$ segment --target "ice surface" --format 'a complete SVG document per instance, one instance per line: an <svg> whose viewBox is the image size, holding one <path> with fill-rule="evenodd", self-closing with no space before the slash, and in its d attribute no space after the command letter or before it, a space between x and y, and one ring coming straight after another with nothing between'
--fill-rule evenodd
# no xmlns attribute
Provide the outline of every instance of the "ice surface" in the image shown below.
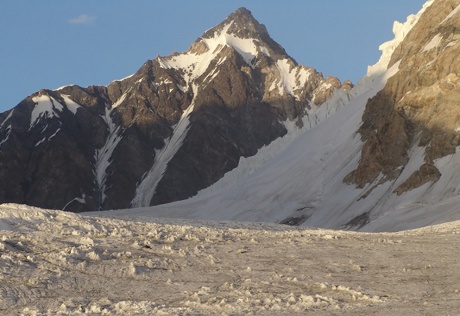
<svg viewBox="0 0 460 316"><path fill-rule="evenodd" d="M61 129L62 128L58 128L53 134L48 137L46 136L42 138L42 139L37 142L36 142L34 147L38 147L38 146L46 141L49 141L57 135Z"/></svg>
<svg viewBox="0 0 460 316"><path fill-rule="evenodd" d="M456 169L460 153L435 161L442 175L437 183L429 183L399 196L393 191L424 163L424 147L413 147L409 153L409 162L395 181L381 181L383 177L361 189L342 183L345 176L357 167L360 157L362 143L356 130L359 125L367 101L383 88L387 79L398 71L399 62L390 69L379 76L366 77L348 94L336 93L333 98L304 119L304 129L298 129L292 124L288 129L288 135L259 150L255 156L241 159L238 167L225 175L222 179L196 196L187 200L159 206L107 213L116 216L146 216L200 219L278 222L289 217L304 218L306 224L312 226L338 228L372 210L372 215L361 229L369 231L395 231L424 226L460 218L455 205L458 201L460 174Z"/></svg>
<svg viewBox="0 0 460 316"><path fill-rule="evenodd" d="M61 129L62 128L58 128L53 134L48 137L48 141L55 137Z"/></svg>
<svg viewBox="0 0 460 316"><path fill-rule="evenodd" d="M257 54L258 54L258 50L254 39L245 39L237 37L233 34L228 33L229 29L233 23L233 21L224 27L222 31L218 33L216 32L212 38L202 38L202 40L208 47L210 52L214 52L218 47L231 46L243 57L245 61L248 65L252 65L252 61Z"/></svg>
<svg viewBox="0 0 460 316"><path fill-rule="evenodd" d="M394 315L456 315L460 307L458 296L460 291L457 249L460 230L459 222L399 233L356 233L318 229L301 229L280 225L256 223L204 222L176 220L157 220L137 218L133 221L85 216L12 204L2 204L0 209L0 307L3 315L266 315L342 315L347 316L388 315L389 310Z"/></svg>
<svg viewBox="0 0 460 316"><path fill-rule="evenodd" d="M10 124L7 128L6 126L6 137L5 135L3 139L0 139L0 151L1 149L3 144L7 142L10 136L12 130L12 126ZM9 113L7 117L1 122L0 126L0 130L4 127L6 123L10 120L13 115L14 111L14 109L12 109Z"/></svg>
<svg viewBox="0 0 460 316"><path fill-rule="evenodd" d="M269 52L265 46L261 46L258 40L240 38L228 32L233 22L231 22L223 27L222 31L216 31L212 37L200 39L201 43L206 45L207 49L203 52L188 52L170 57L157 59L161 67L168 69L172 68L181 70L187 85L186 87L178 87L183 91L191 87L196 97L200 88L195 82L195 80L202 77L209 69L211 61L219 65L226 61L226 56L218 57L220 52L226 47L231 47L237 51L244 59L247 64L251 66L254 58L260 53L264 54L268 56ZM184 112L180 121L175 128L171 139L167 140L164 148L156 152L155 162L152 168L143 178L137 188L135 197L132 202L133 206L138 207L147 206L155 193L156 187L160 181L166 169L168 163L179 149L187 133L189 121L188 116L194 109L194 101L192 100L190 107ZM280 94L284 94L284 91L296 97L295 90L304 85L309 76L308 70L303 67L294 67L285 59L278 61L277 66L281 75L281 80L274 84L279 86ZM218 68L216 67L211 71L201 80L205 85L216 77L219 73ZM158 84L166 84L173 83L171 81L167 80Z"/></svg>
<svg viewBox="0 0 460 316"><path fill-rule="evenodd" d="M421 226L456 216L450 208L456 200L455 194L458 190L455 185L460 179L455 172L442 172L443 176L436 184L428 183L416 189L398 196L393 191L421 166L424 158L424 148L414 147L409 154L409 163L395 181L384 181L383 176L361 189L343 183L344 177L356 168L360 158L362 143L357 131L367 101L383 88L387 79L398 71L398 62L388 70L389 57L433 1L428 1L419 13L408 18L405 24L396 23L394 29L395 39L381 46L382 56L378 63L369 69L368 76L361 80L349 95L338 90L333 98L319 107L312 109L304 119L305 128L298 130L291 128L287 136L261 149L256 156L241 160L238 167L224 176L219 182L188 200L155 207L109 213L115 216L163 216L179 218L278 222L287 218L302 219L308 225L327 227L344 227L366 214L370 217L361 229L368 230L398 230ZM182 69L188 85L197 94L198 88L193 81L206 72L211 62L225 46L232 46L251 64L254 55L261 52L254 40L238 38L228 32L229 24L211 38L201 40L209 48L203 53L186 53L158 59L162 67ZM144 206L148 205L170 160L180 147L188 129L188 115L193 109L193 105L184 113L171 138L163 149L157 152L155 165L145 176L137 188L133 206ZM282 78L275 86L293 95L297 86L308 77L308 72L295 71L287 60L279 60L276 64ZM96 157L101 167L97 170L99 184L103 188L110 157L119 140L113 129L106 145L105 156ZM428 215L442 198L446 201L440 209L437 218ZM454 155L449 160L436 162L443 168L453 168L449 165L458 158ZM424 47L429 50L438 45L433 41ZM211 81L218 72L210 72L206 79ZM279 183L287 184L281 188ZM164 84L173 84L165 80ZM337 110L340 114L334 115ZM113 125L107 120L109 126Z"/></svg>
<svg viewBox="0 0 460 316"><path fill-rule="evenodd" d="M259 46L260 51L265 55L268 57L270 57L270 54L267 48L268 47L263 46Z"/></svg>

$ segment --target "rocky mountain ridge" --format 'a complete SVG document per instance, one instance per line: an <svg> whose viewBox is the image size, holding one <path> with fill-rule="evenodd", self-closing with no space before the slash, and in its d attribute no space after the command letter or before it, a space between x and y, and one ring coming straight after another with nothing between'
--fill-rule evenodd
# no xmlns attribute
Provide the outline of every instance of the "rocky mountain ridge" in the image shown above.
<svg viewBox="0 0 460 316"><path fill-rule="evenodd" d="M455 18L455 9L459 8L457 1L438 1L428 7L425 13L393 54L389 66L399 63L399 72L391 78L384 89L368 103L363 119L363 124L359 130L365 142L361 162L357 170L351 176L352 182L362 186L375 180L380 173L389 179L393 179L399 176L410 159L408 151L413 147L421 147L425 150L424 161L414 173L394 191L401 194L431 182L435 182L442 176L435 164L435 160L455 153L460 143L458 106L460 81L460 63L457 58L460 40L460 20Z"/></svg>
<svg viewBox="0 0 460 316"><path fill-rule="evenodd" d="M73 85L54 90L42 90L25 99L13 109L0 115L0 202L21 203L48 208L81 211L125 208L165 203L187 198L215 182L238 165L240 158L254 155L259 148L286 134L285 122L294 121L300 126L304 116L313 111L340 89L346 94L353 86L348 80L343 84L335 77L325 78L313 68L298 65L269 35L265 27L253 18L248 10L241 8L229 16L226 20L197 39L186 52L149 60L132 76L113 82L106 87L92 86L85 88ZM316 124L320 119L315 117L312 124Z"/></svg>

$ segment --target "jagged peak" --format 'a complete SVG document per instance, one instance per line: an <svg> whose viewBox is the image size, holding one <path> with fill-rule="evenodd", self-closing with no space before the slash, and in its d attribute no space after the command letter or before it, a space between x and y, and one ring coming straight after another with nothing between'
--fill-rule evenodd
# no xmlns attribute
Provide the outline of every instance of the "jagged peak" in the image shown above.
<svg viewBox="0 0 460 316"><path fill-rule="evenodd" d="M221 23L215 27L207 31L191 45L188 51L163 58L159 56L155 59L161 67L167 69L171 68L183 70L184 78L187 82L201 76L207 69L212 59L219 58L218 64L224 61L225 57L220 54L225 47L230 47L243 57L246 63L255 68L254 61L257 56L265 55L275 60L287 58L292 59L286 53L284 49L269 36L266 27L258 22L252 15L250 11L244 8L240 8L231 14Z"/></svg>
<svg viewBox="0 0 460 316"><path fill-rule="evenodd" d="M265 26L257 21L253 16L251 12L245 8L241 7L228 16L224 21L215 27L207 31L202 37L205 38L209 38L213 37L215 33L219 33L226 28L227 33L236 36L240 38L248 38L259 39L264 36L268 36L268 32ZM230 28L226 26L231 25Z"/></svg>
<svg viewBox="0 0 460 316"><path fill-rule="evenodd" d="M287 55L284 49L270 37L266 27L255 19L252 14L248 9L241 7L232 13L221 23L205 32L198 41L201 39L210 39L225 35L229 35L240 39L257 40L261 46L265 46L271 50L276 54L285 56Z"/></svg>
<svg viewBox="0 0 460 316"><path fill-rule="evenodd" d="M242 17L240 16L248 17L254 19L254 17L252 15L251 11L244 7L241 7L239 8L231 14L230 13L229 18L232 17L236 16L237 17Z"/></svg>

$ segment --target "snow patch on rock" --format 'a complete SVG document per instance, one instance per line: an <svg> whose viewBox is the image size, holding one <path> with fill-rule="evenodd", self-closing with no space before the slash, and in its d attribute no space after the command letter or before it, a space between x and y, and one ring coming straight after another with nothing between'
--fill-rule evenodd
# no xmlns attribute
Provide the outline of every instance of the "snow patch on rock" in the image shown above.
<svg viewBox="0 0 460 316"><path fill-rule="evenodd" d="M47 119L55 117L59 119L59 112L63 112L63 105L61 104L53 98L49 96L44 94L44 95L32 97L32 101L36 103L35 104L34 108L31 114L29 131L42 119Z"/></svg>
<svg viewBox="0 0 460 316"><path fill-rule="evenodd" d="M66 106L69 111L70 111L75 115L77 112L81 107L81 105L80 105L74 101L70 99L70 95L62 95L61 93L61 96L64 100Z"/></svg>
<svg viewBox="0 0 460 316"><path fill-rule="evenodd" d="M106 197L105 191L106 189L106 181L108 176L107 171L110 165L111 161L111 157L115 149L118 145L122 138L120 126L116 126L111 117L112 109L106 109L103 118L107 125L109 132L108 136L105 143L102 148L96 150L94 157L94 170L98 187L101 193L100 202L103 203Z"/></svg>
<svg viewBox="0 0 460 316"><path fill-rule="evenodd" d="M219 32L215 32L213 37L209 38L201 38L200 42L208 47L205 52L188 52L165 58L159 58L157 59L161 67L168 69L172 68L182 70L185 80L188 84L190 86L194 80L198 78L208 70L210 64L222 50L225 47L231 47L237 51L244 59L248 65L253 66L252 62L259 52L258 46L256 44L254 39L246 39L240 38L228 32L233 22L232 22L227 25ZM260 49L266 56L268 54L268 50L264 47Z"/></svg>
<svg viewBox="0 0 460 316"><path fill-rule="evenodd" d="M7 116L0 125L0 129L4 128L3 127L9 119L13 116L14 110L15 109L12 109Z"/></svg>
<svg viewBox="0 0 460 316"><path fill-rule="evenodd" d="M300 98L298 93L307 81L310 75L309 71L303 67L296 67L293 62L287 59L281 59L276 62L276 66L280 74L280 78L277 84L274 81L270 90L274 90L275 87L278 87L278 91L279 95L284 95L286 91L286 93L295 97L298 101Z"/></svg>
<svg viewBox="0 0 460 316"><path fill-rule="evenodd" d="M441 24L445 23L447 21L458 14L460 11L460 4L441 22Z"/></svg>
<svg viewBox="0 0 460 316"><path fill-rule="evenodd" d="M169 162L174 156L180 148L187 134L189 126L189 115L193 112L194 106L193 102L183 113L179 121L174 128L171 138L167 140L165 146L161 149L156 151L153 166L143 177L141 181L137 186L135 196L131 203L133 207L144 207L149 206L152 198L156 191L158 184L162 178Z"/></svg>
<svg viewBox="0 0 460 316"><path fill-rule="evenodd" d="M441 34L436 34L427 45L426 44L424 48L423 46L422 52L428 52L432 50L433 49L437 48L440 44L442 42L443 38Z"/></svg>
<svg viewBox="0 0 460 316"><path fill-rule="evenodd" d="M2 146L2 145L7 142L10 136L12 129L11 125L9 125L6 129L6 135L0 142L0 150Z"/></svg>

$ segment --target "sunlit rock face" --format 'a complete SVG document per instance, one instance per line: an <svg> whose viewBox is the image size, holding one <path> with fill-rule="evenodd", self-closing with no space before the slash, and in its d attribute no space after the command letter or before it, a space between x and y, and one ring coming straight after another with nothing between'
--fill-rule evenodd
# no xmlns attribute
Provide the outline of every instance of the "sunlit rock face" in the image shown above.
<svg viewBox="0 0 460 316"><path fill-rule="evenodd" d="M361 187L375 180L380 175L384 175L384 181L397 178L403 170L409 159L409 151L415 147L424 147L424 159L419 168L395 190L398 195L430 182L435 182L442 176L435 164L435 160L454 153L460 142L460 61L460 9L458 1L438 0L428 7L418 22L396 49L391 57L389 68L399 62L399 72L388 81L384 89L368 102L363 118L363 123L359 131L364 142L360 163L358 168L346 178L347 182L354 183Z"/></svg>

